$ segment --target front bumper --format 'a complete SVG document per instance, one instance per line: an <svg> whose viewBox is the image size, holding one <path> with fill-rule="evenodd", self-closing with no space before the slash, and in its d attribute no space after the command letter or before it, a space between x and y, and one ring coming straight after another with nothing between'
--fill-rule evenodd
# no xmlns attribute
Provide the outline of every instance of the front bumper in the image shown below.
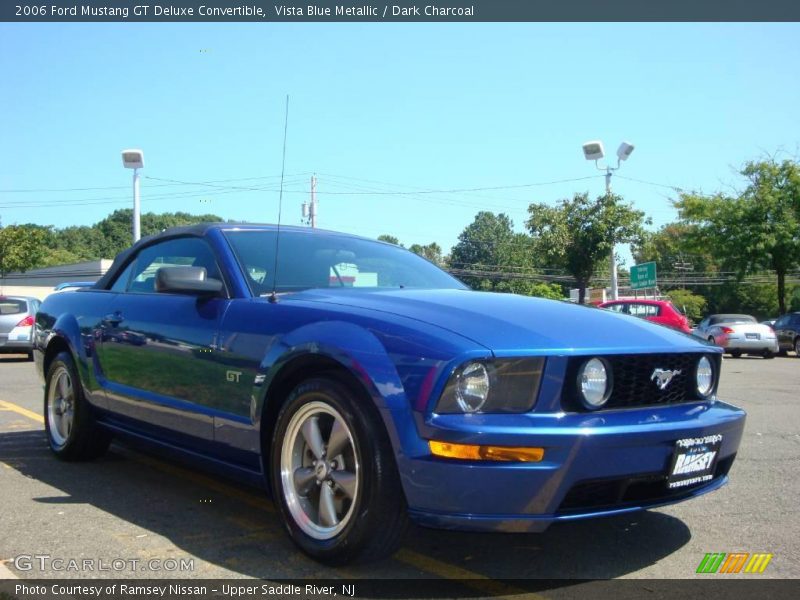
<svg viewBox="0 0 800 600"><path fill-rule="evenodd" d="M415 457L404 456L399 459L400 471L412 518L424 525L447 528L502 531L542 531L554 522L617 514L673 503L706 493L724 485L741 440L745 419L744 411L724 403L693 402L679 405L607 411L588 414L458 415L434 415L424 422L420 414L417 425L422 438L468 444L545 447L544 461L536 463L482 462L441 459L422 453ZM677 440L721 433L723 437L712 480L689 488L667 489L666 478Z"/></svg>

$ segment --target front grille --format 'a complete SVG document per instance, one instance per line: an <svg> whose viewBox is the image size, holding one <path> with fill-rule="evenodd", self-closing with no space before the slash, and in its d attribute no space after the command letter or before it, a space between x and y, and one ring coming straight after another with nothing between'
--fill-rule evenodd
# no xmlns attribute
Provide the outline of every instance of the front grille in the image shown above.
<svg viewBox="0 0 800 600"><path fill-rule="evenodd" d="M663 405L702 400L696 391L695 374L696 365L702 354L694 353L668 354L653 354L608 355L603 357L611 366L613 382L612 393L604 408L625 408L652 405ZM576 357L571 359L567 371L562 398L564 409L568 411L586 411L579 399L577 376L579 368L589 357ZM653 379L653 374L656 369L661 369L681 372L674 376L665 389L661 390ZM714 366L715 376L719 371L719 355L706 355Z"/></svg>
<svg viewBox="0 0 800 600"><path fill-rule="evenodd" d="M641 505L656 504L661 502L674 501L690 496L696 489L701 488L728 474L735 458L734 454L718 462L714 470L712 480L692 486L673 489L667 488L667 478L663 473L639 475L625 478L590 480L579 482L570 489L558 509L558 514L568 514Z"/></svg>

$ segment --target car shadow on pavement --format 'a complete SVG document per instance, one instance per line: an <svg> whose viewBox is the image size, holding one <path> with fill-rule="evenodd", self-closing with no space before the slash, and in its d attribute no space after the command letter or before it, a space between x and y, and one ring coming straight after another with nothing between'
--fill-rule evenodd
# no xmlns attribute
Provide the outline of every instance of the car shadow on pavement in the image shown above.
<svg viewBox="0 0 800 600"><path fill-rule="evenodd" d="M51 530L38 539L9 535L3 546L17 554L34 551L127 558L157 557L164 558L196 557L193 573L150 573L146 576L224 577L241 575L259 578L376 578L385 579L442 577L454 579L485 577L500 579L572 579L613 578L636 572L661 560L685 545L692 538L688 528L680 519L658 512L639 512L628 516L553 525L545 534L479 534L410 527L401 549L394 558L342 569L327 568L303 556L289 540L271 503L263 491L225 480L115 444L107 455L91 463L70 463L57 460L49 451L42 429L33 430L0 432L0 460L27 479L24 487L0 491L0 503L14 503L16 510L9 519L9 531L20 531L28 520L57 523L60 531ZM55 547L42 546L49 539L85 541L96 527L96 547L86 547L86 541ZM64 573L30 572L25 577L56 577ZM533 580L522 587L530 592L542 588ZM119 577L132 575L124 572L109 574ZM554 586L572 584L568 580Z"/></svg>

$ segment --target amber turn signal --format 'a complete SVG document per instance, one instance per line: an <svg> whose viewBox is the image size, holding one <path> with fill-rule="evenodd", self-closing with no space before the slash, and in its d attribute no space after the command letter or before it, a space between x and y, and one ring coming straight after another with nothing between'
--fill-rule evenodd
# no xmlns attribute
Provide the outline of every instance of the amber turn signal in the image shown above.
<svg viewBox="0 0 800 600"><path fill-rule="evenodd" d="M539 462L544 458L544 448L528 447L514 447L473 445L459 444L429 440L429 447L433 455L439 457L466 460L496 461Z"/></svg>

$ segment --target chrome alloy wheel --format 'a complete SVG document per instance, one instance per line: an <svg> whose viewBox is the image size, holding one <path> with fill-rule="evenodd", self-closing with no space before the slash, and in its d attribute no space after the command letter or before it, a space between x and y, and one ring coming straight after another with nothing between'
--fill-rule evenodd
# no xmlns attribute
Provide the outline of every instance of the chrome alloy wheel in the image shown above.
<svg viewBox="0 0 800 600"><path fill-rule="evenodd" d="M54 445L60 449L66 444L73 426L75 406L75 392L69 371L64 366L59 365L53 374L48 391L47 416L50 434Z"/></svg>
<svg viewBox="0 0 800 600"><path fill-rule="evenodd" d="M291 418L286 430L281 449L280 461L282 489L287 506L295 522L306 535L318 540L327 540L333 538L344 529L352 518L359 490L359 477L360 463L351 432L341 414L326 402L314 401L302 406Z"/></svg>

